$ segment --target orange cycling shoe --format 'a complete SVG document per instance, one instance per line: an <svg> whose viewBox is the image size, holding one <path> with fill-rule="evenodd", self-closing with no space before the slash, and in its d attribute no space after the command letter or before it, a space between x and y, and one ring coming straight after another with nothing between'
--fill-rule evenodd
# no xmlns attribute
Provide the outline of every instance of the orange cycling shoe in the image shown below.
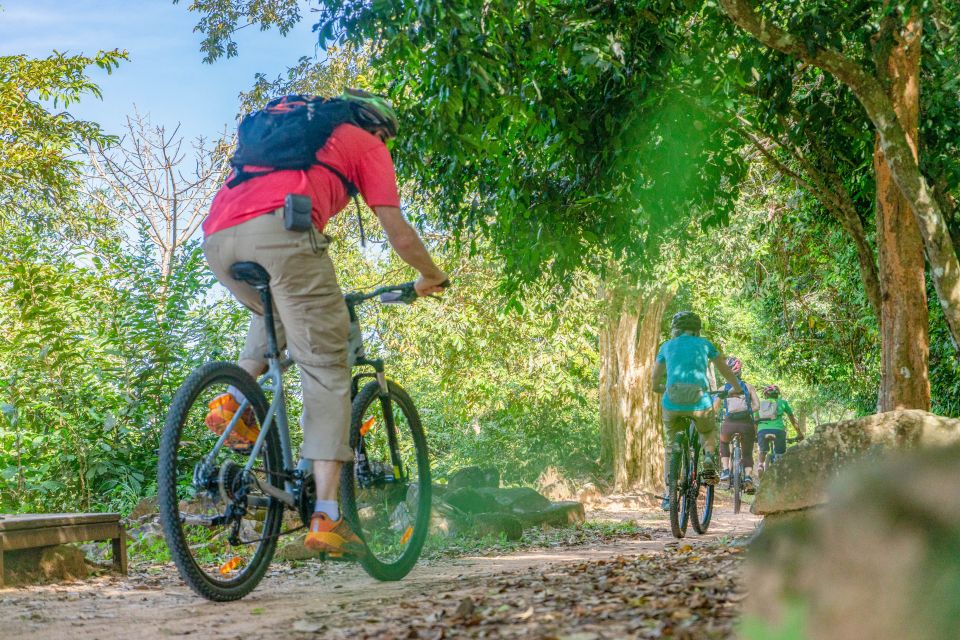
<svg viewBox="0 0 960 640"><path fill-rule="evenodd" d="M229 448L238 453L248 453L258 437L260 430L252 408L249 404L234 426L225 443ZM239 407L239 402L229 393L223 393L212 400L208 405L210 410L205 419L205 423L209 430L220 436L230 423Z"/></svg>
<svg viewBox="0 0 960 640"><path fill-rule="evenodd" d="M303 545L312 550L324 552L334 556L338 556L347 553L357 557L366 554L366 545L350 528L343 518L334 521L322 512L315 512L311 519L310 528Z"/></svg>

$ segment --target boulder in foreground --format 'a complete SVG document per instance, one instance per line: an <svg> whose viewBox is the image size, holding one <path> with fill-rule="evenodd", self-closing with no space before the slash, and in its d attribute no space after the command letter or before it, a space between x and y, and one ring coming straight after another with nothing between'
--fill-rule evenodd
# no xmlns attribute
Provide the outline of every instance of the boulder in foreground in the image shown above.
<svg viewBox="0 0 960 640"><path fill-rule="evenodd" d="M751 510L755 514L766 515L801 510L826 503L826 488L844 467L861 458L876 458L889 451L907 448L944 446L960 442L960 420L944 417L918 410L898 410L819 426L814 434L797 446L792 448L764 474Z"/></svg>

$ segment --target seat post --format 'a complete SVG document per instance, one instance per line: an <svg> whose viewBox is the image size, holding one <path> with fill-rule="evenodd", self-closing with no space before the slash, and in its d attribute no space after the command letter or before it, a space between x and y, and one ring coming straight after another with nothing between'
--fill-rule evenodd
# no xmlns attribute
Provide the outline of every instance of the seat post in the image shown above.
<svg viewBox="0 0 960 640"><path fill-rule="evenodd" d="M268 284L256 286L260 294L261 301L263 308L263 314L267 337L268 347L268 352L263 355L268 359L277 359L279 356L274 316L272 304L272 296Z"/></svg>

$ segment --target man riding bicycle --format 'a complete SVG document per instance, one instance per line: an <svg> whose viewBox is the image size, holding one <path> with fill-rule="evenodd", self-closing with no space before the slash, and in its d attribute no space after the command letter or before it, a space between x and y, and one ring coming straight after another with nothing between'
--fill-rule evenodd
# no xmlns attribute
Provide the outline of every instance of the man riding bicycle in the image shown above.
<svg viewBox="0 0 960 640"><path fill-rule="evenodd" d="M348 183L353 185L377 217L397 255L421 274L414 286L420 296L440 292L448 276L435 265L416 231L402 216L394 165L385 141L397 135L398 120L389 101L363 91L348 89L341 98L351 102L355 120L337 125L315 155L317 163L306 169L266 170L262 167L240 167L245 179L237 180L237 170L217 193L203 225L205 258L219 282L254 313L238 364L255 379L266 370L267 345L259 293L251 286L233 279L228 271L235 262L252 261L261 264L270 275L278 342L287 348L301 371L303 405L301 423L303 434L302 456L312 461L317 500L305 546L318 551L363 553L363 543L341 517L337 501L341 463L354 458L347 441L351 407L351 391L347 352L349 317L328 251L331 238L322 232L328 221L349 203ZM205 424L218 435L222 433L244 400L238 390L232 389L211 402ZM289 193L310 197L308 231L287 230L284 202ZM226 444L239 451L254 443L260 431L250 408L237 423Z"/></svg>
<svg viewBox="0 0 960 640"><path fill-rule="evenodd" d="M713 403L710 398L707 374L709 363L713 362L719 372L730 382L736 382L735 374L727 367L724 357L710 341L700 336L702 321L697 314L689 311L680 311L674 315L671 321L671 338L659 348L652 377L653 392L664 394L662 400L665 452L665 484L669 486L669 474L674 436L677 431L683 429L693 420L702 442L704 454L701 478L705 484L716 484L718 479L717 464L717 437ZM668 490L664 491L662 506L664 510L669 510Z"/></svg>
<svg viewBox="0 0 960 640"><path fill-rule="evenodd" d="M769 385L763 389L764 400L760 402L758 441L760 445L760 457L758 471L762 472L767 454L765 442L767 436L771 434L774 438L774 452L778 455L785 454L787 441L786 432L783 416L787 416L797 432L797 440L802 441L805 435L788 402L781 397L781 392L777 385Z"/></svg>

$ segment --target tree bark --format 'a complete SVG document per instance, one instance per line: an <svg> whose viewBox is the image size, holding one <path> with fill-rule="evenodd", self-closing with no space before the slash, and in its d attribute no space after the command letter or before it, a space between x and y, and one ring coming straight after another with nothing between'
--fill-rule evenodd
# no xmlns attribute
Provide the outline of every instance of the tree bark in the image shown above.
<svg viewBox="0 0 960 640"><path fill-rule="evenodd" d="M600 329L600 416L601 458L606 467L612 470L614 486L617 490L641 490L654 493L663 491L663 447L660 396L653 393L650 383L656 355L661 339L661 326L664 312L674 294L670 291L660 290L647 294L621 288L612 288L606 292L607 312Z"/></svg>
<svg viewBox="0 0 960 640"><path fill-rule="evenodd" d="M836 50L820 47L810 52L800 38L772 24L758 13L750 0L718 0L722 9L734 23L765 45L816 66L833 75L854 93L877 130L879 145L890 168L890 174L911 209L920 231L927 260L930 264L932 277L955 347L960 343L960 261L954 248L945 218L932 190L921 173L917 159L888 94L876 75Z"/></svg>
<svg viewBox="0 0 960 640"><path fill-rule="evenodd" d="M902 409L930 410L930 385L928 375L929 334L923 242L909 204L896 184L878 136L875 148L877 238L881 280L881 384L878 400L880 412ZM887 76L890 99L915 159L917 155L919 112L919 82L922 22L915 12L895 38L895 44L878 64Z"/></svg>

